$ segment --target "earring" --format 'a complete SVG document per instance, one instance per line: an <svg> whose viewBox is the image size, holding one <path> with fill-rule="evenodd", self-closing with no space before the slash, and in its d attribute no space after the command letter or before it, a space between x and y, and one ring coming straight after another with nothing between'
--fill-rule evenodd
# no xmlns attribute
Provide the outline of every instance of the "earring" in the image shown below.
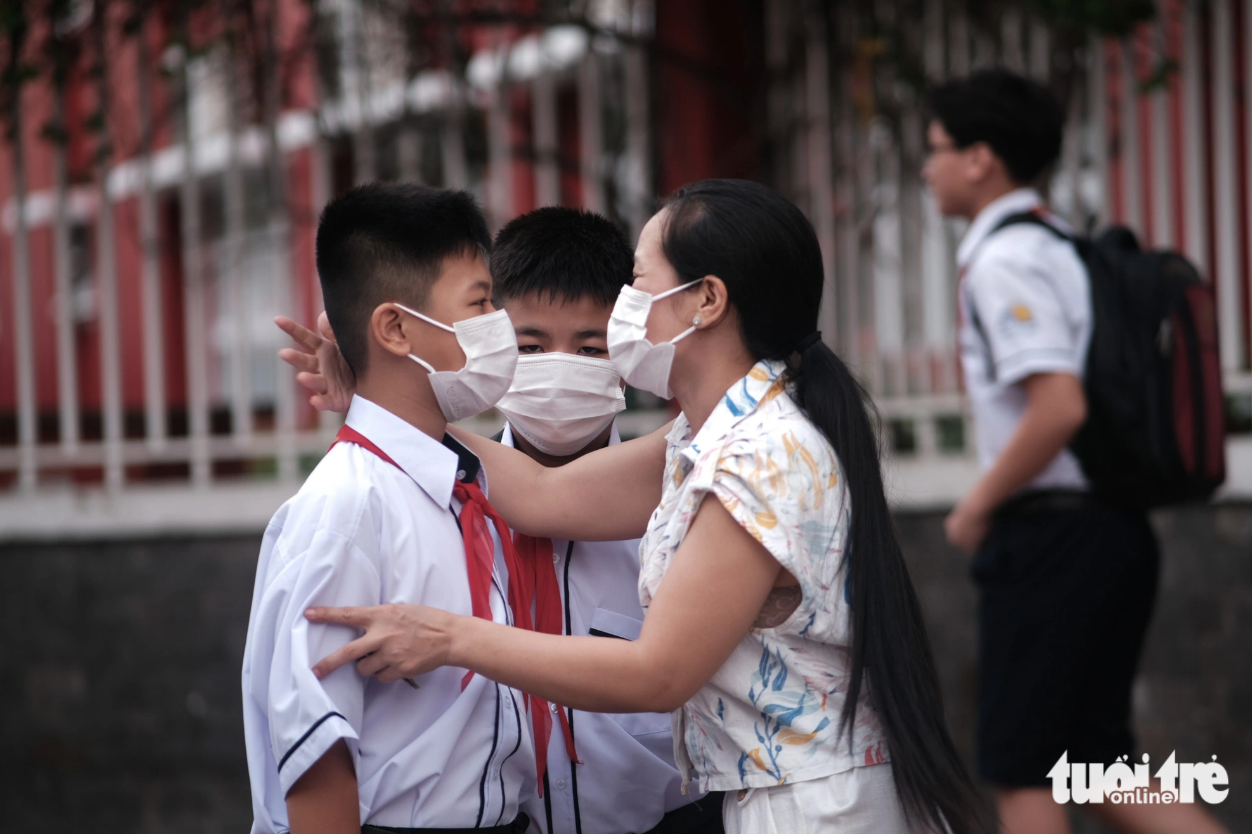
<svg viewBox="0 0 1252 834"><path fill-rule="evenodd" d="M698 315L693 318L692 325L698 327L702 322L702 318Z"/></svg>

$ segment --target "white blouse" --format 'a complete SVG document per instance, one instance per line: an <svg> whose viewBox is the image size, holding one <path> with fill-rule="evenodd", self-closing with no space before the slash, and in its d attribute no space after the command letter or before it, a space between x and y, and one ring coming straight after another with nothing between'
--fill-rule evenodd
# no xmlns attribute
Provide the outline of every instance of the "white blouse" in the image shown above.
<svg viewBox="0 0 1252 834"><path fill-rule="evenodd" d="M664 494L641 542L640 602L648 606L706 494L710 494L799 581L803 599L788 619L775 628L752 628L707 685L673 715L676 759L685 784L694 777L703 790L734 790L810 780L888 760L882 727L863 687L850 746L839 726L851 665L849 595L843 562L850 515L849 497L833 447L789 396L782 361L761 361L727 392L698 433L679 415L668 438Z"/></svg>

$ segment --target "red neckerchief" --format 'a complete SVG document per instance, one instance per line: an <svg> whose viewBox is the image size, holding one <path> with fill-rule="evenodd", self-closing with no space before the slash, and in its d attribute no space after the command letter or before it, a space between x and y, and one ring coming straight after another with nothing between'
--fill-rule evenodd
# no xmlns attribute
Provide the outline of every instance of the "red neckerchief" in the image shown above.
<svg viewBox="0 0 1252 834"><path fill-rule="evenodd" d="M459 519L464 542L473 616L491 621L490 592L494 561L494 545L487 523L489 519L495 526L509 574L508 597L517 627L536 631L530 610L539 587L537 608L544 633L561 634L562 626L559 591L553 568L542 579L537 548L546 543L546 553L552 554L551 540L518 536L519 541L526 550L525 563L519 556L504 520L490 504L477 484L456 480L453 487L453 496L462 503ZM552 722L547 702L526 692L532 719L539 789L541 795L547 760L547 742L551 734ZM335 443L348 442L358 445L400 470L405 470L375 444L355 429L345 425L337 431ZM564 708L558 708L570 760L577 762L572 733ZM461 679L463 691L475 673L471 670Z"/></svg>
<svg viewBox="0 0 1252 834"><path fill-rule="evenodd" d="M556 573L551 539L532 537L519 533L514 536L513 543L522 566L525 589L535 602L535 617L534 630L548 634L559 635L563 633L563 622L560 593ZM567 754L572 762L578 762L572 731L565 708L559 706L557 710L564 737ZM535 722L535 747L547 746L552 728L551 718L546 715L541 727L539 722Z"/></svg>

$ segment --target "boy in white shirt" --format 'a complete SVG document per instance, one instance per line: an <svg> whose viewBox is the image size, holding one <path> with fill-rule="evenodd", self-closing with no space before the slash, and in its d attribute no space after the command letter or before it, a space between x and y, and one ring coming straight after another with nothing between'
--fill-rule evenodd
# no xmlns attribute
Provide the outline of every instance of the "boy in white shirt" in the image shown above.
<svg viewBox="0 0 1252 834"><path fill-rule="evenodd" d="M994 788L1002 831L1014 834L1069 834L1067 809L1053 801L1049 771L1064 752L1070 762L1112 764L1120 755L1132 756L1131 689L1154 598L1159 558L1156 540L1143 513L1119 510L1095 499L1068 442L1086 419L1083 373L1093 325L1088 276L1061 220L1050 213L1032 186L1059 157L1064 110L1040 84L1003 70L988 70L949 82L931 93L930 150L924 173L942 213L971 221L958 252L961 365L974 419L982 476L945 521L950 542L975 554L970 570L979 588L978 770ZM1195 805L1102 803L1079 806L1120 831L1216 834L1224 830ZM1028 213L1044 223L1011 221Z"/></svg>
<svg viewBox="0 0 1252 834"><path fill-rule="evenodd" d="M502 622L530 626L531 601L517 583L520 573L507 530L485 499L486 483L477 458L445 434L446 424L491 407L508 388L517 360L516 340L505 312L493 311L491 278L484 263L491 239L471 195L413 185L374 185L353 189L325 207L317 234L317 265L328 313L345 361L357 379L356 393L337 442L294 497L276 513L263 538L243 666L245 737L255 813L254 833L335 834L374 830L521 832L528 826L519 799L535 790L537 770L530 721L546 704L462 670L442 669L411 682L383 683L369 676L369 661L318 680L310 671L318 659L357 636L347 628L309 624L302 615L310 605L361 605L421 602Z"/></svg>
<svg viewBox="0 0 1252 834"><path fill-rule="evenodd" d="M518 340L520 356L512 388L496 406L509 419L497 440L517 448L545 466L561 466L587 453L621 441L614 416L625 407L621 379L607 358L607 323L622 285L632 282L633 251L618 228L603 216L573 208L544 207L513 219L496 234L491 265L497 303L509 312ZM533 794L523 805L539 834L628 834L635 831L662 834L714 834L721 831L721 798L681 793L681 778L674 764L670 715L651 713L615 715L568 710L564 722L554 722L549 744L543 796ZM536 598L550 601L548 613L537 611L537 631L635 640L644 619L639 599L639 541L576 542L518 537L519 551L535 550L536 581L550 589ZM577 748L577 763L567 755L565 728Z"/></svg>

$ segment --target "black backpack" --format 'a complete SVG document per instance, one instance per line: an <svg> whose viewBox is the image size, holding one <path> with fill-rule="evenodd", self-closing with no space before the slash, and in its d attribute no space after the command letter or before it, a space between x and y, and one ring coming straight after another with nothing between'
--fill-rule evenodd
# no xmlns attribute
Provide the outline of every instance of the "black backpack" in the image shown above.
<svg viewBox="0 0 1252 834"><path fill-rule="evenodd" d="M1096 496L1104 503L1126 508L1143 509L1206 499L1225 481L1225 419L1214 290L1179 252L1142 250L1132 230L1113 226L1095 238L1068 236L1034 211L1007 216L993 231L1024 223L1035 224L1072 243L1088 272L1094 325L1083 379L1089 416L1070 444ZM981 322L970 304L972 322L990 351Z"/></svg>

